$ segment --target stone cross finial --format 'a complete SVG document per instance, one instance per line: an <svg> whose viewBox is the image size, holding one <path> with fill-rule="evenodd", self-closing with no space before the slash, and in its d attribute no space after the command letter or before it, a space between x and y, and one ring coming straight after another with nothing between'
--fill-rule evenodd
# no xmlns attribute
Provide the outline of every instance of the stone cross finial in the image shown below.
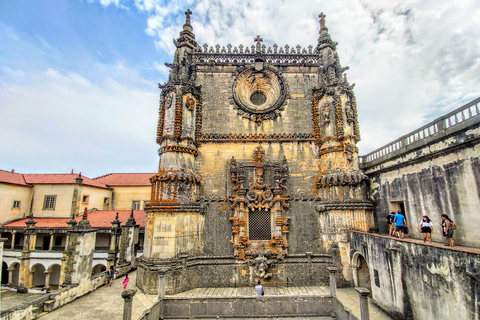
<svg viewBox="0 0 480 320"><path fill-rule="evenodd" d="M186 19L186 23L189 24L190 24L190 16L192 13L193 12L189 9L188 8L186 12L185 10Z"/></svg>
<svg viewBox="0 0 480 320"><path fill-rule="evenodd" d="M258 34L256 38L254 38L254 42L256 42L256 51L259 52L261 51L261 42L263 42L263 38L259 37L261 36L259 35Z"/></svg>
<svg viewBox="0 0 480 320"><path fill-rule="evenodd" d="M326 15L322 12L323 13L319 14L318 18L319 18L321 29L325 28L325 21Z"/></svg>

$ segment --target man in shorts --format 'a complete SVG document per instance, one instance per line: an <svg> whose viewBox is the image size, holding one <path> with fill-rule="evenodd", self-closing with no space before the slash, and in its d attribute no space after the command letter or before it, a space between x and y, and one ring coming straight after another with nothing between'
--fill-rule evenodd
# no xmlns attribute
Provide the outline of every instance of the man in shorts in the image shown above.
<svg viewBox="0 0 480 320"><path fill-rule="evenodd" d="M389 236L392 236L392 233L394 233L394 230L393 219L395 215L395 212L391 212L393 213L388 214L386 218L386 221L388 225L389 231Z"/></svg>
<svg viewBox="0 0 480 320"><path fill-rule="evenodd" d="M406 220L404 215L400 212L398 212L394 217L393 219L396 227L396 231L398 235L401 239L404 239L404 236L406 224Z"/></svg>

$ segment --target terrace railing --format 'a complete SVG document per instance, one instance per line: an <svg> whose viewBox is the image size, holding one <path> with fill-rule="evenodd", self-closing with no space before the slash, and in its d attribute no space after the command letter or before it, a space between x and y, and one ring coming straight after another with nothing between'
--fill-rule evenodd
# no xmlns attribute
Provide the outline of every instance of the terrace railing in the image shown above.
<svg viewBox="0 0 480 320"><path fill-rule="evenodd" d="M396 140L359 158L359 162L365 167L369 162L378 160L389 155L398 150L405 148L412 144L423 140L427 138L442 134L442 132L450 128L458 125L471 118L479 117L480 111L480 97L449 113L408 134L403 136Z"/></svg>

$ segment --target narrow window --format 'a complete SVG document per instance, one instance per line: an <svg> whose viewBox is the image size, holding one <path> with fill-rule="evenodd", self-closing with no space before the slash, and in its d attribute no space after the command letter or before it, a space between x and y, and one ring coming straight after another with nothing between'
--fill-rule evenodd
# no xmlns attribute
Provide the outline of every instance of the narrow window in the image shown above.
<svg viewBox="0 0 480 320"><path fill-rule="evenodd" d="M89 195L83 195L82 198L82 203L88 203L89 197Z"/></svg>
<svg viewBox="0 0 480 320"><path fill-rule="evenodd" d="M132 209L135 210L140 210L140 201L138 200L133 200L132 203Z"/></svg>
<svg viewBox="0 0 480 320"><path fill-rule="evenodd" d="M19 209L20 207L20 201L16 200L14 200L13 203L12 208L14 208Z"/></svg>
<svg viewBox="0 0 480 320"><path fill-rule="evenodd" d="M110 198L106 197L104 199L104 204L106 205L110 204L109 203Z"/></svg>
<svg viewBox="0 0 480 320"><path fill-rule="evenodd" d="M44 203L43 210L55 210L56 196L57 195L46 195L44 199Z"/></svg>

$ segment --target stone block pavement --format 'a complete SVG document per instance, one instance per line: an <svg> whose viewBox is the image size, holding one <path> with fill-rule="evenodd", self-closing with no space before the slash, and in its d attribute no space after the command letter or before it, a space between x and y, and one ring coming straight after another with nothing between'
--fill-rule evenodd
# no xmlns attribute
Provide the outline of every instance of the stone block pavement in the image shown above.
<svg viewBox="0 0 480 320"><path fill-rule="evenodd" d="M346 307L350 309L355 316L359 319L361 318L360 307L360 298L358 292L353 288L337 288L337 299ZM391 320L393 319L383 312L383 311L373 304L371 299L369 296L368 300L369 304L369 310L370 320Z"/></svg>
<svg viewBox="0 0 480 320"><path fill-rule="evenodd" d="M121 320L123 317L123 309L124 301L121 295L124 286L122 286L124 277L120 277L113 281L112 287L102 287L93 292L78 299L50 313L43 314L39 318L43 320L62 320L66 319L85 320L93 320L97 319L108 320ZM146 309L152 306L157 299L157 295L145 295L135 286L136 280L136 271L129 274L130 279L128 289L137 289L137 292L133 299L132 319L138 319Z"/></svg>
<svg viewBox="0 0 480 320"><path fill-rule="evenodd" d="M112 287L102 287L93 292L74 301L50 313L41 314L40 319L45 320L76 319L80 320L95 319L121 320L123 312L123 299L121 298L123 277L114 280ZM221 297L244 296L255 296L254 288L246 287L238 288L198 288L166 297L177 297L181 298L192 297ZM320 296L329 296L329 287L317 286L309 287L265 287L265 295ZM136 279L136 272L132 272L130 275L129 289L138 289L133 301L133 314L132 319L138 319L146 309L152 306L157 299L157 295L145 295L139 289L135 287ZM337 298L360 319L360 312L359 297L354 288L343 288L337 290ZM390 320L392 319L371 303L369 298L370 314L370 320ZM301 317L305 320L330 320L330 317ZM280 317L276 318L263 318L271 320L296 319L291 317L285 318ZM242 320L242 318L234 318L237 320ZM230 318L221 318L227 320Z"/></svg>

